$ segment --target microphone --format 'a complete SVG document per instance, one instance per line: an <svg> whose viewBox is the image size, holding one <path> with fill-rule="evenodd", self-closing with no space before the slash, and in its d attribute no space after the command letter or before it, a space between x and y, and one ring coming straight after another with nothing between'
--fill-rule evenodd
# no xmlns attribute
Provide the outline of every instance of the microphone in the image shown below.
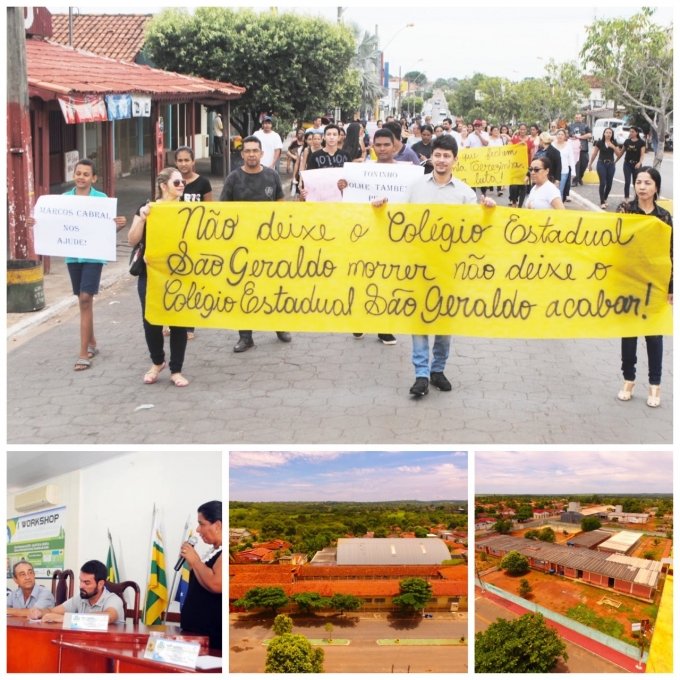
<svg viewBox="0 0 680 680"><path fill-rule="evenodd" d="M185 562L185 558L181 554L177 561L174 567L174 571L177 572L182 568ZM190 536L185 542L192 546L195 546L199 540L195 536Z"/></svg>

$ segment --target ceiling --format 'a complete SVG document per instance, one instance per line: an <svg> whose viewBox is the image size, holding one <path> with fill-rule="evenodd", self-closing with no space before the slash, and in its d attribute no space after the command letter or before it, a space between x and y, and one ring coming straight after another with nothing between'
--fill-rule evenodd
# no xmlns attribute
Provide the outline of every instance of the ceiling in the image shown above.
<svg viewBox="0 0 680 680"><path fill-rule="evenodd" d="M79 451L39 452L32 451L20 452L7 451L7 489L10 494L25 488L35 485L57 476L91 466L98 463L128 454L128 452L101 452Z"/></svg>

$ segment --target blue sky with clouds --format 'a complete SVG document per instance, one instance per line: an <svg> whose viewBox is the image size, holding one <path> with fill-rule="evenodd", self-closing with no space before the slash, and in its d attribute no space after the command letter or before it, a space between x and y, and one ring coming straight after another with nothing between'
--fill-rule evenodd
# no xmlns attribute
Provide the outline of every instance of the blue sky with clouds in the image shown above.
<svg viewBox="0 0 680 680"><path fill-rule="evenodd" d="M595 451L525 452L505 451L479 452L475 453L475 493L513 493L560 494L597 492L602 493L672 493L673 472L671 452L637 451Z"/></svg>
<svg viewBox="0 0 680 680"><path fill-rule="evenodd" d="M467 453L450 451L397 451L311 451L235 451L229 453L229 474L230 500L253 501L359 501L463 499L467 497Z"/></svg>

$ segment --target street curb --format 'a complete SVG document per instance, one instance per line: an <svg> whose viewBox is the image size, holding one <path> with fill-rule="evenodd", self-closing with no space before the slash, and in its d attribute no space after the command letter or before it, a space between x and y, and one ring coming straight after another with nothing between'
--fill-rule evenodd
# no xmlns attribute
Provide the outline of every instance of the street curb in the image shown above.
<svg viewBox="0 0 680 680"><path fill-rule="evenodd" d="M573 198L576 202L585 207L593 211L600 212L605 212L601 207L595 204L588 199L575 192L572 187L570 191L569 196Z"/></svg>
<svg viewBox="0 0 680 680"><path fill-rule="evenodd" d="M69 308L77 304L77 297L74 294L57 302L44 309L34 313L30 316L8 327L7 332L7 339L10 340L21 335L31 329L45 323ZM111 287L124 278L126 274L122 272L111 275L102 280L100 284L100 293L104 290Z"/></svg>

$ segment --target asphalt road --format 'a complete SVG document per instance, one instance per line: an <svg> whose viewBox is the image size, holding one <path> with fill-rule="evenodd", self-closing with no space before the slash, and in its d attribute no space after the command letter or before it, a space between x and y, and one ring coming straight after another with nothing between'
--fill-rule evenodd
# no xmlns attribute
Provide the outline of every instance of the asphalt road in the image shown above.
<svg viewBox="0 0 680 680"><path fill-rule="evenodd" d="M398 672L427 673L463 672L467 670L468 646L377 646L376 639L441 638L458 638L464 634L467 638L468 620L445 614L437 615L432 619L394 619L378 613L371 615L350 615L327 617L320 616L313 619L295 619L293 632L302 634L309 638L322 638L328 636L323 626L329 620L334 626L333 639L350 639L349 646L324 646L325 659L324 672L349 673ZM261 641L271 637L271 618L261 619L231 615L229 633L229 671L233 673L242 672L263 672L266 656L266 648Z"/></svg>

